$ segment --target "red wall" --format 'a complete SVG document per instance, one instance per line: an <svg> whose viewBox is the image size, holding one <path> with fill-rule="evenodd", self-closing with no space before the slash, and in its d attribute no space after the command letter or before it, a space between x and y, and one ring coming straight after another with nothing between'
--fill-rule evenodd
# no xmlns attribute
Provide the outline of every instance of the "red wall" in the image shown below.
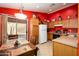
<svg viewBox="0 0 79 59"><path fill-rule="evenodd" d="M29 20L31 18L33 13L37 15L35 16L37 16L41 19L47 19L46 15L47 17L47 14L45 13L36 12L30 11L25 11L24 9L23 14L24 12L25 16L26 14ZM0 13L6 13L4 14L14 15L15 13L19 13L19 10L17 9L5 8L0 7Z"/></svg>
<svg viewBox="0 0 79 59"><path fill-rule="evenodd" d="M30 28L29 25L30 25L29 21L32 16L33 13L36 14L37 17L41 20L47 19L48 20L52 20L53 18L57 19L55 20L58 21L58 17L61 16L62 16L62 19L65 20L67 19L67 16L71 16L69 17L74 18L78 16L78 4L76 4L74 5L63 9L50 14L43 13L30 11L23 11L24 14L27 15L28 19L28 25L29 23L28 27L28 31ZM4 14L14 15L14 14L19 12L20 11L16 9L4 8L0 8L0 13L6 13ZM58 29L62 29L62 27L58 27ZM31 33L30 32L30 31L27 32ZM51 30L53 31L52 28ZM29 38L29 35L28 36ZM79 50L78 49L78 51L79 51Z"/></svg>
<svg viewBox="0 0 79 59"><path fill-rule="evenodd" d="M48 15L48 19L51 21L54 17L56 20L57 21L58 21L58 17L61 16L62 16L62 20L66 20L68 15L69 16L74 20L74 18L78 18L79 20L78 16L79 18L78 12L79 14L78 9L78 4L76 4L74 5L69 7L55 12ZM72 33L75 32L77 33L78 32L79 34L78 30L79 32L78 28L68 28L67 31L68 29L67 33L69 31L70 33L70 29ZM78 47L77 54L79 57L79 36L78 39ZM57 27L61 30L64 28L61 27ZM51 31L54 31L56 29L51 29Z"/></svg>
<svg viewBox="0 0 79 59"><path fill-rule="evenodd" d="M27 11L23 11L24 14L28 16L27 17L30 21L30 19L34 13L39 19L40 20L48 19L47 15L48 17L48 14L39 12ZM0 13L2 13L14 16L15 13L19 13L19 10L15 9L7 8L1 8L0 6Z"/></svg>
<svg viewBox="0 0 79 59"><path fill-rule="evenodd" d="M62 16L62 19L65 20L66 20L68 15L69 16L72 18L75 18L75 15L77 18L78 10L78 4L75 4L75 5L65 8L61 10L55 12L48 15L48 19L51 20L54 18L57 20L58 20L58 17L61 16Z"/></svg>
<svg viewBox="0 0 79 59"><path fill-rule="evenodd" d="M58 17L61 16L62 16L62 19L65 20L66 20L68 15L69 16L72 18L76 18L78 15L77 16L78 12L78 4L76 4L74 5L63 9L50 14L43 13L30 11L23 11L24 14L27 15L28 19L28 31L30 34L29 28L30 30L30 26L29 21L33 14L34 14L41 20L43 20L46 19L51 21L54 17L56 20L57 21L58 21ZM6 8L0 8L0 13L4 13L7 14L15 16L14 15L14 14L19 12L20 11L16 9ZM55 31L53 30L58 29L62 30L64 28L62 27L57 27L54 29L48 30L51 31Z"/></svg>
<svg viewBox="0 0 79 59"><path fill-rule="evenodd" d="M41 20L42 20L46 19L51 21L54 17L56 20L57 21L58 21L58 17L61 16L62 16L62 19L65 20L67 19L67 16L69 16L74 19L75 18L79 15L77 15L78 13L78 4L76 4L74 5L63 9L50 14L43 13L30 11L23 11L24 14L27 15L28 19L28 25L29 23L28 28L28 29L30 29L29 24L30 26L29 21L32 16L32 14L34 14ZM4 13L7 14L15 16L14 15L14 14L19 12L20 11L16 9L6 8L0 8L0 13ZM64 28L62 27L56 27L57 30L58 29L62 30ZM54 31L55 29L51 29L50 31ZM31 32L29 30L28 31Z"/></svg>
<svg viewBox="0 0 79 59"><path fill-rule="evenodd" d="M34 14L40 19L38 20L42 20L47 19L47 14L45 13L36 12L30 11L23 11L24 14L27 15L28 20L28 33L29 33L31 32L29 30L30 29L30 25L29 21L33 14ZM19 10L15 9L8 8L4 8L0 7L0 13L2 13L14 16L14 14L19 12ZM29 35L30 34L28 34L28 39L29 37Z"/></svg>
<svg viewBox="0 0 79 59"><path fill-rule="evenodd" d="M50 14L48 14L48 18L50 21L55 18L57 23L58 20L58 17L61 16L62 18L62 20L67 20L67 16L70 16L74 21L74 18L78 18L78 4L76 4L74 5L63 9ZM51 29L50 31L54 31L54 30L58 29L62 30L64 28L62 27L56 27L55 29ZM73 33L74 30L75 29L71 29Z"/></svg>

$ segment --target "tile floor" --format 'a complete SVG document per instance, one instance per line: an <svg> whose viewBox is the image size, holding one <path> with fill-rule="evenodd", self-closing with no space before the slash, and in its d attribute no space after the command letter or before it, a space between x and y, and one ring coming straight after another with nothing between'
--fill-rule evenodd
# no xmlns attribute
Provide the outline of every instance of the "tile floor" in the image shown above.
<svg viewBox="0 0 79 59"><path fill-rule="evenodd" d="M39 49L39 50L37 54L39 56L52 56L54 54L52 54L53 52L52 48L53 50L52 45L52 41L48 41L48 42L42 44L38 44L37 46Z"/></svg>

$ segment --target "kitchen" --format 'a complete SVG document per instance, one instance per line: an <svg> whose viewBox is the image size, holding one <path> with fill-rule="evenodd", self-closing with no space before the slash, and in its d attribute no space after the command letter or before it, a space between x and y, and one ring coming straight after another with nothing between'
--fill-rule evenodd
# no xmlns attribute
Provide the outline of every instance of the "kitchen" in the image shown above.
<svg viewBox="0 0 79 59"><path fill-rule="evenodd" d="M27 56L27 55L36 55L39 56L39 55L41 56L44 55L45 56L44 54L41 54L42 53L48 52L46 56L77 56L77 48L78 48L78 34L77 33L78 32L78 4L75 3L36 3L36 4L30 4L30 3L26 4L25 3L24 4L17 4L16 2L15 4L2 3L2 4L0 3L0 52L1 54L0 55L3 54L3 55L7 55L3 53L6 53L6 51L4 52L4 50L7 50L7 52L9 52L9 54L10 56L14 56L14 55L23 55L24 56L24 55ZM49 48L47 48L47 47L50 47L48 46L45 48L49 50L42 49L42 47L45 47L41 45L45 45L46 46L46 43L50 44L51 41L51 45L50 45L52 47L49 49ZM19 15L18 17L17 13L22 13L24 17L26 15L25 19L21 19L22 18L22 15ZM18 45L19 47L17 47L17 42L19 43L20 42L20 44L23 46L20 46ZM48 51L51 49L51 52L50 53ZM39 47L39 46L42 46L42 47ZM8 45L7 47L6 45ZM30 51L29 53L28 51ZM50 53L52 54L50 55ZM26 48L27 45L27 48ZM23 40L23 39L25 39ZM14 48L14 47L16 47ZM31 48L31 47L33 47ZM41 50L43 50L41 51ZM41 8L41 9L40 9ZM16 14L16 15L15 15ZM3 19L3 20L2 20ZM18 40L17 39L18 39ZM22 40L21 39L22 39ZM18 42L19 41L19 42ZM16 43L16 44L15 44ZM45 51L44 50L45 50ZM3 52L2 51L3 51Z"/></svg>

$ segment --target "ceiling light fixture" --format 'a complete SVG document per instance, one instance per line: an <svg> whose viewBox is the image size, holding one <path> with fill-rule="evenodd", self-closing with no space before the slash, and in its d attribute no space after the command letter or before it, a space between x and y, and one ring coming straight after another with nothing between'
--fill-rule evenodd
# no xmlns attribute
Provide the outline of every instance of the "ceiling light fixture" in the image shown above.
<svg viewBox="0 0 79 59"><path fill-rule="evenodd" d="M63 3L63 5L66 5L66 3Z"/></svg>
<svg viewBox="0 0 79 59"><path fill-rule="evenodd" d="M21 3L20 13L15 13L15 16L16 18L25 20L27 17L24 13L23 15L23 8L24 8Z"/></svg>

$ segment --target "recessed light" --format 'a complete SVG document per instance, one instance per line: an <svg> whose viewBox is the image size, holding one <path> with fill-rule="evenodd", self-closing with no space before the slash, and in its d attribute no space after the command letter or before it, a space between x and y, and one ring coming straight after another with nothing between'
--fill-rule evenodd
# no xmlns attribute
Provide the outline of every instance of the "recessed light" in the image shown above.
<svg viewBox="0 0 79 59"><path fill-rule="evenodd" d="M49 9L49 11L52 11L52 9Z"/></svg>
<svg viewBox="0 0 79 59"><path fill-rule="evenodd" d="M36 8L37 8L41 7L37 5Z"/></svg>
<svg viewBox="0 0 79 59"><path fill-rule="evenodd" d="M66 3L63 3L63 5L66 5Z"/></svg>

